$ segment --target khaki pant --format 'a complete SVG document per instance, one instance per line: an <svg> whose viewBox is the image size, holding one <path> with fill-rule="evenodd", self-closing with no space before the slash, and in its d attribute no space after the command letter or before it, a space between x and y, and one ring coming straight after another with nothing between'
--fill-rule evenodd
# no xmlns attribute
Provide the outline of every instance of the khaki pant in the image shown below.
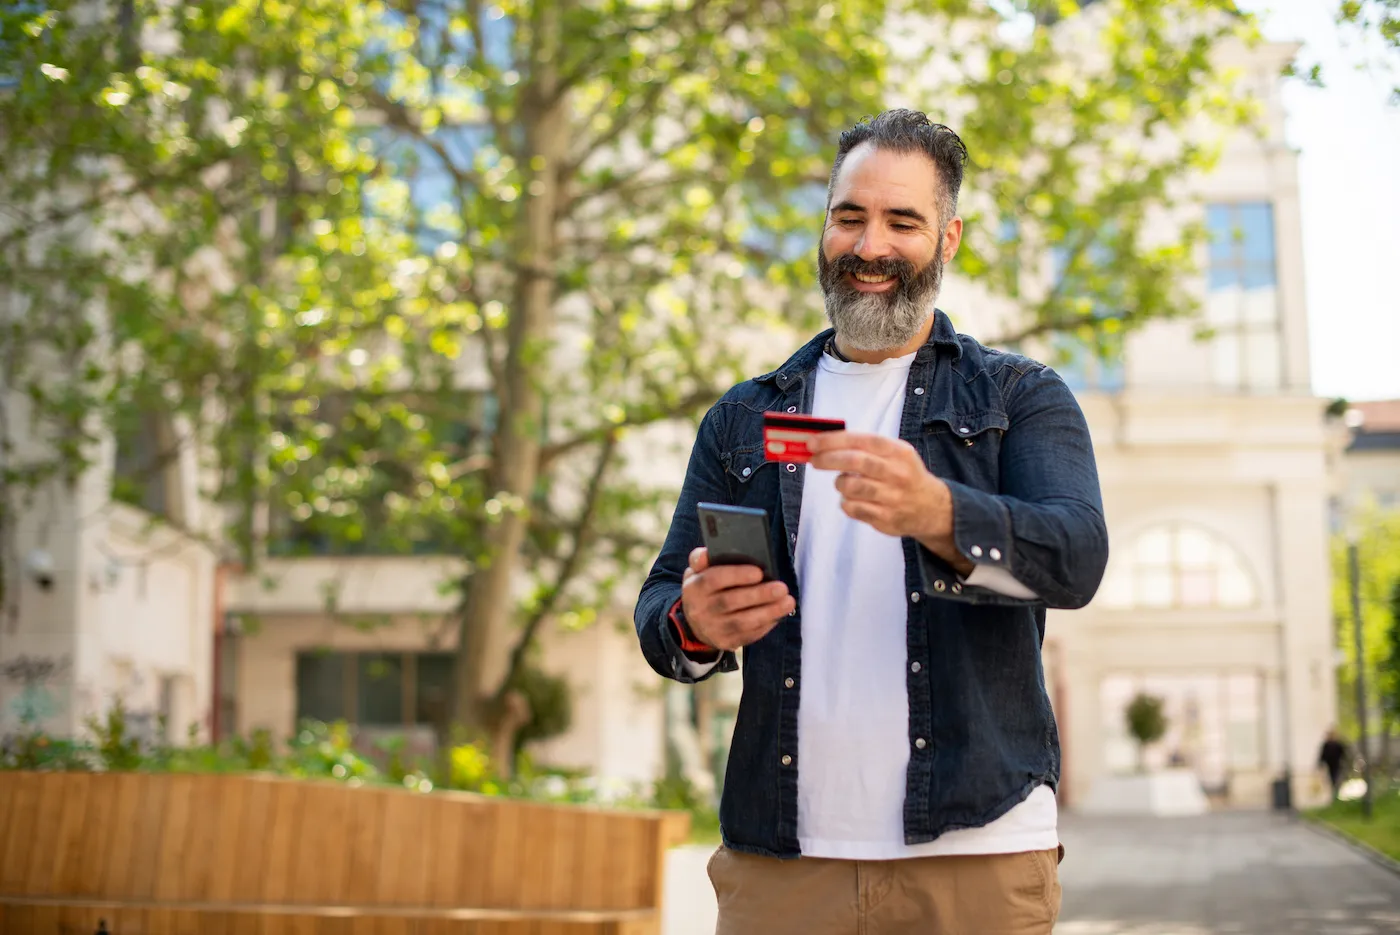
<svg viewBox="0 0 1400 935"><path fill-rule="evenodd" d="M947 935L1049 935L1060 910L1061 895L1057 866L1064 849L1000 855L931 857L881 861L859 861L810 858L787 860L750 855L721 846L710 859L708 870L718 901L719 914L716 935Z"/></svg>

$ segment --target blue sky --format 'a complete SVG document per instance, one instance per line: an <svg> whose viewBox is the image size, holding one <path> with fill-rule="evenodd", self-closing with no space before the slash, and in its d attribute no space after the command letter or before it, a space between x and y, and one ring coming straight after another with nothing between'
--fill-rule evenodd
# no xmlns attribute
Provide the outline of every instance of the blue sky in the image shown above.
<svg viewBox="0 0 1400 935"><path fill-rule="evenodd" d="M1300 151L1300 184L1313 384L1316 394L1358 400L1400 398L1400 106L1388 104L1389 89L1400 82L1400 54L1392 53L1391 68L1380 46L1332 23L1335 0L1247 0L1243 5L1260 14L1264 34L1273 41L1305 41L1299 63L1321 62L1326 88L1316 89L1294 81L1285 90L1288 142Z"/></svg>

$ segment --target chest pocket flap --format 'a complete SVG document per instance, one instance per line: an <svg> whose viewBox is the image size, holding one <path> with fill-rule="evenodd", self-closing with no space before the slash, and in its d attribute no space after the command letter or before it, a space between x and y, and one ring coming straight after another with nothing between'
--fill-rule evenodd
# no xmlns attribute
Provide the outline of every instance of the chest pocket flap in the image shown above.
<svg viewBox="0 0 1400 935"><path fill-rule="evenodd" d="M1009 421L1005 413L998 411L984 410L968 413L945 412L930 414L926 419L925 424L926 432L932 434L949 433L956 437L968 439L974 439L990 431L1004 433L1009 426Z"/></svg>

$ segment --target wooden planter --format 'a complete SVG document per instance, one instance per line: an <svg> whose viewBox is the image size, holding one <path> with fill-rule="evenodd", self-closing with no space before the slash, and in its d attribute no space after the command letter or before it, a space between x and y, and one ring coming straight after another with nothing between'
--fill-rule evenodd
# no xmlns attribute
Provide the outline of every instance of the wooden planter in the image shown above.
<svg viewBox="0 0 1400 935"><path fill-rule="evenodd" d="M689 832L685 813L624 811L550 805L456 793L419 794L401 790L259 776L0 772L0 932L11 935L216 935L569 935L639 935L659 932L665 851Z"/></svg>

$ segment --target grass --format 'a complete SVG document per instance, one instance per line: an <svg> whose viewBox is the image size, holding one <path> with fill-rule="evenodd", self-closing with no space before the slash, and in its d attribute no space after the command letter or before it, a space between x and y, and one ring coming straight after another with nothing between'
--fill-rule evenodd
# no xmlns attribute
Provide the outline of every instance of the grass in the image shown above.
<svg viewBox="0 0 1400 935"><path fill-rule="evenodd" d="M1400 793L1392 790L1378 795L1373 804L1373 815L1370 821L1363 818L1361 801L1339 802L1325 808L1309 812L1308 817L1324 823L1372 847L1396 860L1400 860Z"/></svg>

